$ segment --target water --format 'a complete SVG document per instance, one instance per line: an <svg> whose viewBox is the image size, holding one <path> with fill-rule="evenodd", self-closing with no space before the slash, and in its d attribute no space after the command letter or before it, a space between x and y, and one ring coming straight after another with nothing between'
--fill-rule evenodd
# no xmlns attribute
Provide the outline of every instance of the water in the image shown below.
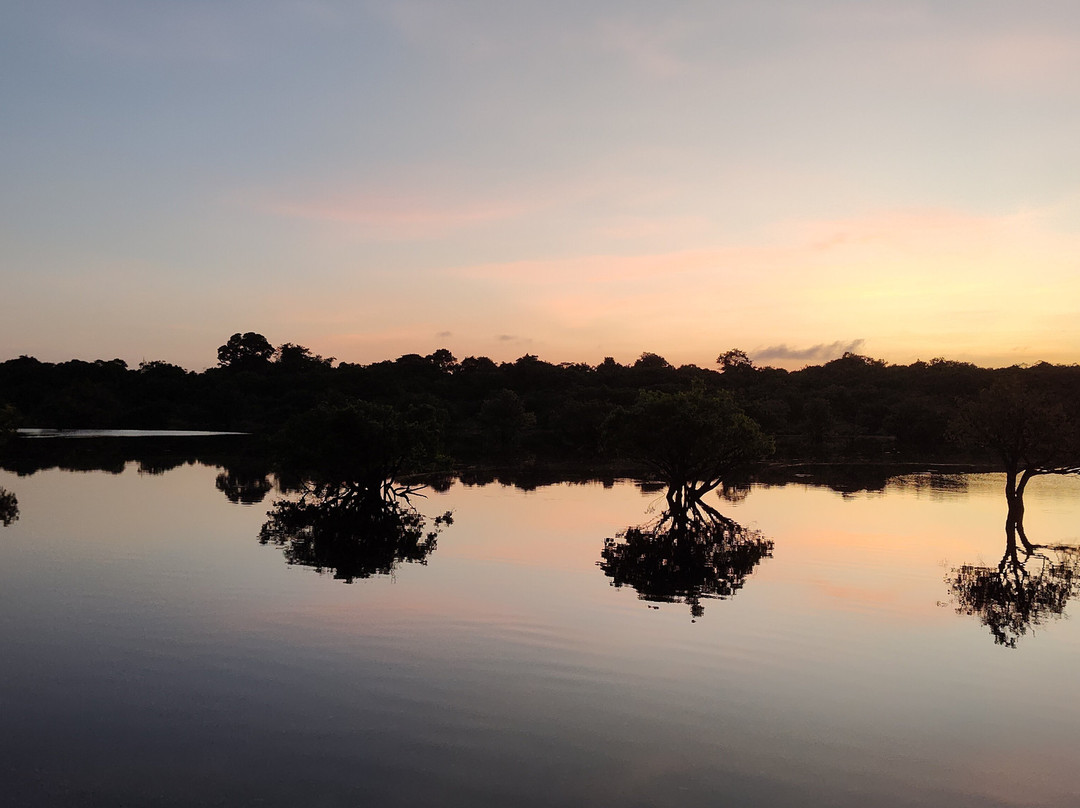
<svg viewBox="0 0 1080 808"><path fill-rule="evenodd" d="M150 430L128 429L55 429L21 428L15 431L24 438L157 438L180 437L184 438L203 437L235 436L247 434L240 432L230 432L195 430Z"/></svg>
<svg viewBox="0 0 1080 808"><path fill-rule="evenodd" d="M612 581L598 564L607 538L658 517L663 499L628 482L553 485L526 491L502 485L454 486L419 503L427 514L454 512L426 560L348 583L286 560L280 548L257 542L271 502L235 505L215 486L220 469L187 464L161 474L140 474L133 463L121 474L49 470L22 477L0 471L0 485L18 496L20 519L0 531L0 790L9 805L867 806L1074 806L1080 803L1080 701L1074 696L1080 640L1076 620L1044 612L1006 647L949 585L963 565L995 568L1006 550L1000 476L901 476L880 491L844 493L808 484L756 486L740 501L713 504L773 543L731 598L658 603ZM1045 478L1031 484L1026 532L1035 543L1080 543L1080 480Z"/></svg>

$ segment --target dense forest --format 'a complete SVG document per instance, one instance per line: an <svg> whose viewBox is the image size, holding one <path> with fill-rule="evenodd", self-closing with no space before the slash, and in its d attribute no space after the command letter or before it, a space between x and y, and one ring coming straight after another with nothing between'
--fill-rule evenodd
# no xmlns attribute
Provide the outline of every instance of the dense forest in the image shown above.
<svg viewBox="0 0 1080 808"><path fill-rule="evenodd" d="M1040 400L1051 400L1072 424L1080 394L1080 367L1048 365L991 369L942 359L897 366L856 353L796 371L756 366L743 351L729 350L718 357L716 367L674 366L657 354L647 353L628 366L608 358L596 366L580 363L553 364L528 354L512 362L498 363L486 357L455 358L447 349L364 365L326 360L300 345L273 346L258 333L236 334L219 349L217 366L199 373L157 360L130 369L121 359L51 363L24 356L0 363L0 427L237 430L272 438L300 423L308 436L339 409L363 407L369 419L398 418L395 428L421 431L439 442L424 452L465 462L494 458L595 459L612 455L611 422L647 395L673 395L693 391L721 398L750 417L775 444L774 458L791 459L935 460L972 459L972 442L956 441L958 418L992 389L1021 388Z"/></svg>

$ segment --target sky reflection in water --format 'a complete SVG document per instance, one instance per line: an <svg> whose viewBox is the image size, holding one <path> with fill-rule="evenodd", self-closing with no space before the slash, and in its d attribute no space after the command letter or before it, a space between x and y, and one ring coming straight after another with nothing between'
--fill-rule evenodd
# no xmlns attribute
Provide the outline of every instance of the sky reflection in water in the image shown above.
<svg viewBox="0 0 1080 808"><path fill-rule="evenodd" d="M716 502L724 513L775 543L730 599L710 599L696 621L685 604L643 601L632 586L617 588L598 566L606 537L659 516L664 496L632 485L565 484L534 489L456 485L417 503L430 517L452 509L455 518L426 559L348 585L295 563L257 539L276 492L255 505L216 484L221 470L193 464L160 475L46 472L20 477L0 472L0 485L18 496L21 518L0 531L0 643L5 650L0 689L6 731L0 744L0 785L17 805L121 804L527 805L1076 805L1080 792L1074 749L1080 748L1080 707L1073 697L1080 640L1074 620L1048 620L1005 649L976 617L958 614L945 578L963 564L995 566L1005 548L1001 478L908 476L879 491L843 494L811 484L757 486L739 502ZM1079 542L1080 484L1075 480L1039 480L1028 496L1027 534L1036 542Z"/></svg>

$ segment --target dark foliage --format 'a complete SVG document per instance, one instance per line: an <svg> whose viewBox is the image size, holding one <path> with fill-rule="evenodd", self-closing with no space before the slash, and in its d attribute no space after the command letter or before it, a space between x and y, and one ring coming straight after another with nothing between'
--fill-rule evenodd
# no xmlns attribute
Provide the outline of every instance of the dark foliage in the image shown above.
<svg viewBox="0 0 1080 808"><path fill-rule="evenodd" d="M604 450L603 425L616 413L631 410L651 396L700 394L725 397L775 439L777 457L792 459L939 460L991 456L992 448L984 441L953 442L947 439L957 415L997 382L1016 379L1051 401L1061 402L1071 423L1080 422L1071 408L1080 398L1080 367L1048 366L992 370L942 359L897 366L854 354L795 372L757 366L738 348L720 354L717 370L691 366L676 367L659 355L647 352L628 366L607 358L598 365L549 363L531 354L503 364L481 356L459 360L446 349L365 365L336 363L292 342L275 348L260 333L236 333L220 349L217 366L197 374L161 361L146 361L133 370L119 360L42 362L27 356L0 362L0 436L6 425L64 428L156 428L237 430L272 435L320 407L360 401L390 408L409 419L416 408L428 408L440 425L441 451L463 463L535 458L595 461Z"/></svg>
<svg viewBox="0 0 1080 808"><path fill-rule="evenodd" d="M267 369L271 358L274 354L274 348L263 335L253 332L233 334L226 343L219 348L217 353L219 365L224 368L235 371L259 371Z"/></svg>
<svg viewBox="0 0 1080 808"><path fill-rule="evenodd" d="M691 390L672 393L644 390L633 405L616 411L606 424L609 443L618 451L647 467L655 477L669 487L669 505L674 509L687 507L734 475L746 473L751 465L772 453L773 445L757 424L736 406L731 395L725 392L708 393L702 385L695 385Z"/></svg>
<svg viewBox="0 0 1080 808"><path fill-rule="evenodd" d="M1071 385L1062 385L1060 375L1053 369L1040 369L1034 374L1013 372L998 379L987 389L980 392L977 397L961 406L953 424L953 431L960 441L988 450L995 456L1006 474L1006 492L1011 519L1022 524L1024 491L1031 479L1039 475L1080 473L1080 404Z"/></svg>
<svg viewBox="0 0 1080 808"><path fill-rule="evenodd" d="M290 420L274 443L287 468L299 475L334 481L385 494L397 479L404 475L433 470L439 461L442 425L439 411L430 406L412 406L405 409L359 400L322 404Z"/></svg>

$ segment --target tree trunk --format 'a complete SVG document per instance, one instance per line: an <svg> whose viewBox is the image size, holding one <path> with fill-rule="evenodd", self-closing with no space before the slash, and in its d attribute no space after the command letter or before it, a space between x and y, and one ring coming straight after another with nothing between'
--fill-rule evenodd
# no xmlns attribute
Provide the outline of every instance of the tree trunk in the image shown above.
<svg viewBox="0 0 1080 808"><path fill-rule="evenodd" d="M1027 539L1023 524L1024 520L1025 508L1023 496L1026 486L1034 474L1029 468L1022 472L1014 465L1007 469L1006 494L1008 509L1006 521L1006 530L1008 546L1015 549L1018 536L1026 552L1030 554L1037 548Z"/></svg>
<svg viewBox="0 0 1080 808"><path fill-rule="evenodd" d="M1024 511L1023 492L1029 475L1025 472L1021 478L1018 468L1014 465L1008 468L1006 472L1006 486L1005 491L1008 508L1007 523L1023 522Z"/></svg>

